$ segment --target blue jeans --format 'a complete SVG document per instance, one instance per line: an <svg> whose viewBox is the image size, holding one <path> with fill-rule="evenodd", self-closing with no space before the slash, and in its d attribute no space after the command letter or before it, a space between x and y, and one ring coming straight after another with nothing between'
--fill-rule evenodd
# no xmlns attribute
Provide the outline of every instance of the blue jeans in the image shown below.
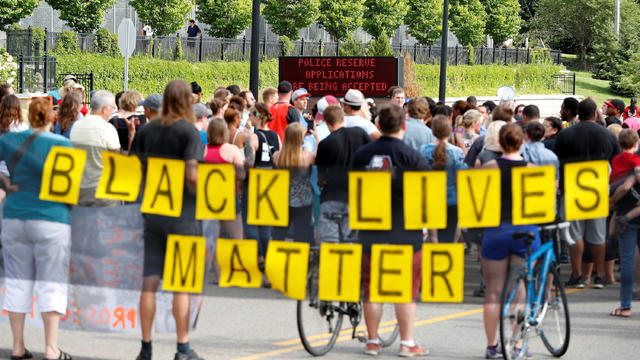
<svg viewBox="0 0 640 360"><path fill-rule="evenodd" d="M621 268L620 275L621 288L620 286L620 296L621 308L626 309L631 308L631 304L633 288L636 246L640 246L638 239L638 233L640 230L640 225L630 223L619 238L620 264Z"/></svg>
<svg viewBox="0 0 640 360"><path fill-rule="evenodd" d="M245 182L243 187L243 191L241 199L241 203L244 239L253 239L258 241L258 254L261 255L266 256L268 246L271 236L271 226L259 226L251 225L247 224L248 202L248 187Z"/></svg>

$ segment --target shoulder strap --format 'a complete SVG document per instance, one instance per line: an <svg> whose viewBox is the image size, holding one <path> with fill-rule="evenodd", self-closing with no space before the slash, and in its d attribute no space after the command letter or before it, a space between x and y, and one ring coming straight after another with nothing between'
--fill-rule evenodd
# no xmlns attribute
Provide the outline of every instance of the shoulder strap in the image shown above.
<svg viewBox="0 0 640 360"><path fill-rule="evenodd" d="M21 145L13 155L10 160L8 164L8 169L10 178L12 178L14 170L18 162L30 146L41 133L41 131L34 131Z"/></svg>

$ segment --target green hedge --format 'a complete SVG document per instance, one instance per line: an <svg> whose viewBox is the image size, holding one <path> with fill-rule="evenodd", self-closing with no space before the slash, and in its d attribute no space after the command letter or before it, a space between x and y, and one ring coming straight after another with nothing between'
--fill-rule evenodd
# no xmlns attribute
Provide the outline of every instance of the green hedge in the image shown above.
<svg viewBox="0 0 640 360"><path fill-rule="evenodd" d="M183 79L189 82L196 81L201 85L205 98L209 97L218 85L238 84L243 88L249 87L249 62L211 62L193 63L182 60L172 61L154 59L147 56L135 56L130 59L129 78L129 88L134 89L145 95L152 93L162 93L165 85L172 79ZM560 67L552 65L517 65L511 66L485 65L465 66L448 66L447 96L494 96L497 88L504 85L515 86L517 94L545 94L560 93L555 87L551 75L558 74ZM95 75L95 88L106 89L115 93L123 89L124 59L89 53L57 56L57 73L87 73L93 70ZM424 90L424 95L437 96L438 90L439 69L438 65L428 65L416 64L417 80ZM260 89L278 85L278 64L276 59L260 62Z"/></svg>

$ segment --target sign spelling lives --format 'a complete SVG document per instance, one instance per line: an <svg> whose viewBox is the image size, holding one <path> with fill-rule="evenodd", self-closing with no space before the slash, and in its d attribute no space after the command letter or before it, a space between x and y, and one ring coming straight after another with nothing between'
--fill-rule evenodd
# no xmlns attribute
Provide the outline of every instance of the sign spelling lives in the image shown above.
<svg viewBox="0 0 640 360"><path fill-rule="evenodd" d="M317 57L279 57L279 81L286 80L292 83L293 89L304 88L314 97L328 95L343 96L348 89L358 89L366 96L381 97L389 96L387 92L390 87L403 84L403 59L394 57Z"/></svg>

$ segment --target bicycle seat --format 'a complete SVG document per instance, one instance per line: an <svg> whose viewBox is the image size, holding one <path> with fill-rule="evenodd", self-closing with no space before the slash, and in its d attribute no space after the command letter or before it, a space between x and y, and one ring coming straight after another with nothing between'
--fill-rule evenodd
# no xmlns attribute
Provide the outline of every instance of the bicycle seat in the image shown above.
<svg viewBox="0 0 640 360"><path fill-rule="evenodd" d="M517 231L513 233L512 238L515 240L522 240L528 245L532 244L535 238L535 234L534 233L530 231L526 232L521 231Z"/></svg>

